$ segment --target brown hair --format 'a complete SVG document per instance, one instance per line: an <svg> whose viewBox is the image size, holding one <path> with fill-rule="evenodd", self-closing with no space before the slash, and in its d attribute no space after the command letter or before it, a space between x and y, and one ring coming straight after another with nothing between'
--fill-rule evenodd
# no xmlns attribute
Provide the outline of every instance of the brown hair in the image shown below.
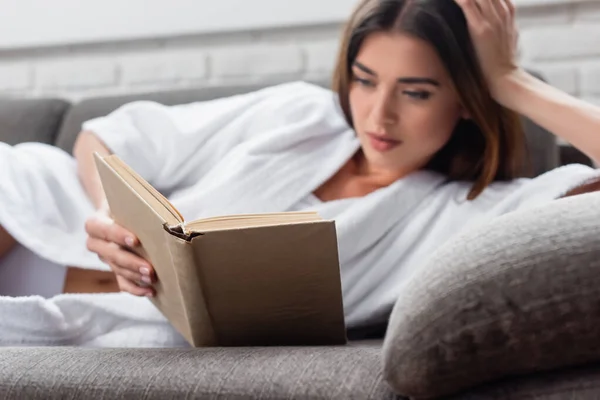
<svg viewBox="0 0 600 400"><path fill-rule="evenodd" d="M349 124L353 126L349 100L349 89L352 78L352 65L365 38L375 32L402 32L424 40L433 46L449 74L463 105L471 116L472 120L461 120L457 125L449 141L432 159L427 168L445 174L449 180L459 180L474 181L468 197L469 201L475 199L492 181L513 179L524 174L526 163L525 138L519 115L503 107L493 100L476 57L463 12L453 0L362 0L351 17L345 29L333 79L333 90L338 93L340 105Z"/></svg>

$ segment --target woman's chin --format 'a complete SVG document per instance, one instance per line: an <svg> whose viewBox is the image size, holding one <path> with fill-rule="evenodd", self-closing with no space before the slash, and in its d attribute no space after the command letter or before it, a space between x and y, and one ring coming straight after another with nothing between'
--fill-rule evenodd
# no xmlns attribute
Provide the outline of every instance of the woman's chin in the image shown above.
<svg viewBox="0 0 600 400"><path fill-rule="evenodd" d="M391 175L405 176L422 168L427 163L426 159L422 162L415 162L406 151L379 152L369 148L363 148L363 152L367 162L371 169L382 171L389 171ZM407 162L410 157L412 162Z"/></svg>

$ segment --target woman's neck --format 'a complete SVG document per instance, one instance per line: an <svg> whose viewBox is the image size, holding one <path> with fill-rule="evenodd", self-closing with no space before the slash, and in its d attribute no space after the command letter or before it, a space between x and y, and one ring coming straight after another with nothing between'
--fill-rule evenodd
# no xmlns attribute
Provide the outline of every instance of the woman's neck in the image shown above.
<svg viewBox="0 0 600 400"><path fill-rule="evenodd" d="M359 151L333 176L313 192L321 201L328 201L346 198L365 196L374 191L390 185L409 173L392 172L388 170L374 168L368 162L362 151Z"/></svg>
<svg viewBox="0 0 600 400"><path fill-rule="evenodd" d="M372 184L372 185L381 187L388 186L413 172L413 170L392 170L378 167L369 162L362 150L359 150L353 158L351 163L352 173L358 177Z"/></svg>

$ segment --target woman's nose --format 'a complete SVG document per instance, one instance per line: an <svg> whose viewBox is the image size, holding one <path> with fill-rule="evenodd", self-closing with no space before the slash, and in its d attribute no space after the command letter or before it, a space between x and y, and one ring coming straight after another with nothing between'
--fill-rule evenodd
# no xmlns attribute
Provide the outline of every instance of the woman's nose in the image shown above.
<svg viewBox="0 0 600 400"><path fill-rule="evenodd" d="M381 95L376 101L372 110L373 116L373 122L379 126L377 127L385 127L396 124L398 121L398 115L396 107L393 101L385 95Z"/></svg>

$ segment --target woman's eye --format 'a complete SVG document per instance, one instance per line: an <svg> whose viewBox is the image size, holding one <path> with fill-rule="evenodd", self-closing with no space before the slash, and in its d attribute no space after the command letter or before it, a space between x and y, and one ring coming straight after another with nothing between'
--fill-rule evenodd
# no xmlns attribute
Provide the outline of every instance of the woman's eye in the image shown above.
<svg viewBox="0 0 600 400"><path fill-rule="evenodd" d="M374 85L372 82L366 79L362 79L362 78L355 77L354 80L358 83L363 86L369 87L373 87Z"/></svg>
<svg viewBox="0 0 600 400"><path fill-rule="evenodd" d="M423 91L404 91L403 93L408 96L416 100L426 100L430 98L431 96L431 92Z"/></svg>

